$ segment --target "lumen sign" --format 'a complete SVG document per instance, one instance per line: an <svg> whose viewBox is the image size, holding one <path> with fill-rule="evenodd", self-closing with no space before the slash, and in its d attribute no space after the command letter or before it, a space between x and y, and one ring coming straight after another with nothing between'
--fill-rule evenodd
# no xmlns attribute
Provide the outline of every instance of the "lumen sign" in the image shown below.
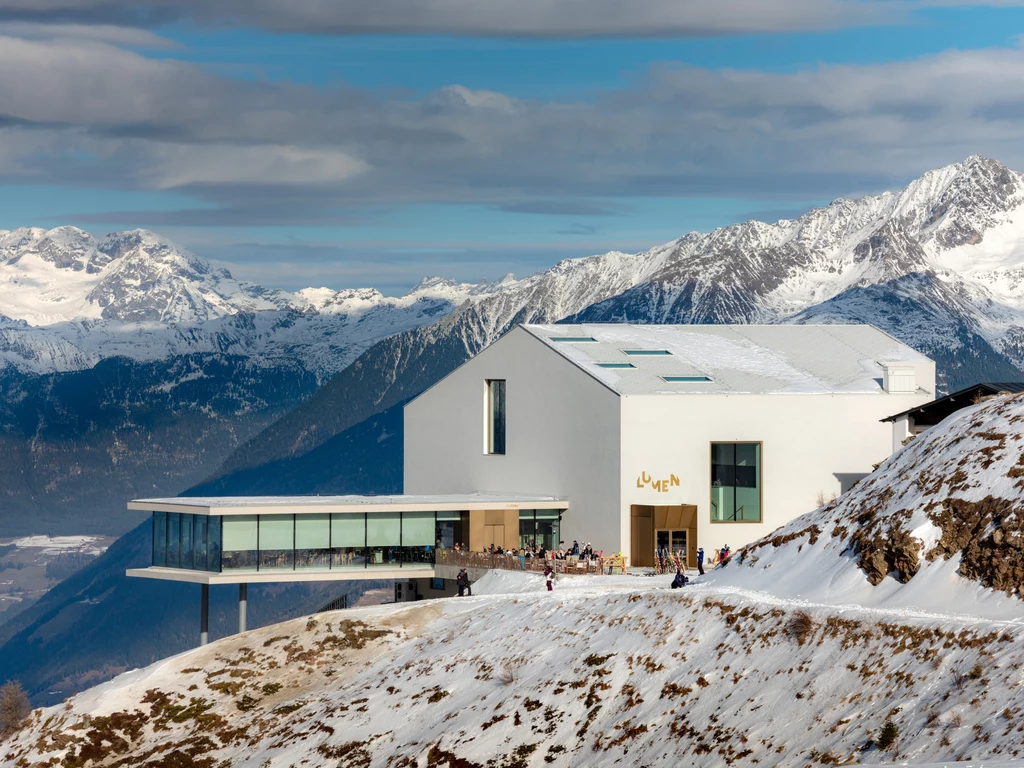
<svg viewBox="0 0 1024 768"><path fill-rule="evenodd" d="M649 487L658 492L665 493L669 491L670 487L679 486L680 482L679 478L675 475L671 474L666 478L655 479L646 472L641 472L641 475L637 478L636 487L641 488Z"/></svg>

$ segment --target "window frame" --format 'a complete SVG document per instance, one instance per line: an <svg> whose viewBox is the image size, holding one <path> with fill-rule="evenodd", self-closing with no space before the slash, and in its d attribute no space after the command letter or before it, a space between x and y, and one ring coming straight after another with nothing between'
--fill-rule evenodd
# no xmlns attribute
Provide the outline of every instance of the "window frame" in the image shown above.
<svg viewBox="0 0 1024 768"><path fill-rule="evenodd" d="M491 456L502 456L507 455L507 378L489 378L484 380L484 454ZM501 424L501 450L495 450L496 443L495 436L495 422L494 391L493 384L501 382L502 415Z"/></svg>
<svg viewBox="0 0 1024 768"><path fill-rule="evenodd" d="M709 490L708 494L710 523L714 525L763 524L765 520L765 513L763 500L764 492L764 441L750 440L714 440L709 442L709 459L708 470ZM711 501L714 487L711 483L711 475L714 464L714 449L715 445L758 445L758 490L759 520L715 520L712 513Z"/></svg>

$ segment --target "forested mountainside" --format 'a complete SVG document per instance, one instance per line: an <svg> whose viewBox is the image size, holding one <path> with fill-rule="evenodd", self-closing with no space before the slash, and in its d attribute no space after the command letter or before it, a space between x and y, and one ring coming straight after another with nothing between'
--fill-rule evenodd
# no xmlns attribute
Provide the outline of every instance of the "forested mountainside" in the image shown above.
<svg viewBox="0 0 1024 768"><path fill-rule="evenodd" d="M37 603L0 626L0 679L18 679L39 703L56 701L127 669L139 667L194 646L197 640L199 588L194 585L125 577L125 569L151 564L151 523L147 517L94 562L54 588ZM401 491L402 420L400 407L356 425L297 462L283 462L268 473L248 478L254 492L273 483L273 492L306 493L318 492L396 493ZM344 593L356 599L364 590L383 586L381 581L250 586L249 594L250 628L309 613ZM237 587L214 587L211 592L211 638L232 633L237 625ZM132 513L136 520L144 516Z"/></svg>
<svg viewBox="0 0 1024 768"><path fill-rule="evenodd" d="M85 370L32 375L9 368L0 369L0 496L4 500L3 535L120 533L136 525L139 516L126 510L126 499L143 496L174 495L205 477L237 447L316 390L315 376L299 367L272 369L245 358L195 354L176 357L170 361L140 362L124 358L108 358Z"/></svg>

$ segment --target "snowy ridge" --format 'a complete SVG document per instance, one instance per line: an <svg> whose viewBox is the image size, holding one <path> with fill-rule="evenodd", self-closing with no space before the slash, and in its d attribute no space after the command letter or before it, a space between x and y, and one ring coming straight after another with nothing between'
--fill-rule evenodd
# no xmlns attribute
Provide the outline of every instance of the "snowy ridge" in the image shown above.
<svg viewBox="0 0 1024 768"><path fill-rule="evenodd" d="M243 766L334 765L480 768L499 766L724 765L917 764L970 759L976 764L1010 766L1023 754L1024 693L1020 684L1024 645L1021 625L975 617L893 615L863 607L810 607L800 602L699 583L679 591L668 590L666 577L562 577L548 594L535 574L491 573L474 586L474 596L318 614L231 637L120 676L55 707L34 712L26 729L0 745L0 760L6 764L82 764L201 764ZM877 747L886 720L895 725L895 739Z"/></svg>
<svg viewBox="0 0 1024 768"><path fill-rule="evenodd" d="M873 322L893 332L899 325L876 317L885 313L891 284L922 276L937 287L916 291L903 285L913 302L931 302L931 323L943 336L977 334L1020 366L1024 361L1019 349L1024 315L1024 175L986 158L972 157L960 163L930 172L901 190L854 200L840 199L795 219L769 224L751 221L680 239L663 260L661 268L636 287L580 313L574 320L593 322ZM906 342L928 350L944 341L896 333ZM879 300L864 303L859 290L881 285Z"/></svg>
<svg viewBox="0 0 1024 768"><path fill-rule="evenodd" d="M336 372L381 338L434 321L471 297L487 293L489 286L463 284L428 278L403 297L385 297L374 289L310 289L289 293L235 280L227 270L217 269L185 249L146 230L116 233L98 239L71 226L52 230L28 229L0 232L0 361L24 371L40 373L86 369L103 359L119 355L146 362L191 353L217 353L250 356L267 365L297 361L323 378Z"/></svg>
<svg viewBox="0 0 1024 768"><path fill-rule="evenodd" d="M728 567L714 571L713 581L718 587L762 588L791 598L941 613L960 612L1023 623L1024 549L1024 396L997 396L957 412L904 447L835 502L799 518L740 551Z"/></svg>
<svg viewBox="0 0 1024 768"><path fill-rule="evenodd" d="M377 340L437 322L461 307L473 316L466 348L481 348L517 322L555 322L568 318L581 322L687 323L865 322L876 324L933 357L947 350L961 350L946 368L978 366L989 372L1024 369L1024 174L977 156L928 173L901 190L854 200L842 199L793 219L770 224L752 220L703 234L693 233L639 254L615 252L564 261L534 276L468 284L428 277L403 297L385 297L374 289L309 288L291 293L242 282L177 245L142 229L97 238L73 227L0 231L0 360L25 371L78 370L113 354L148 360L195 351L227 351L274 361L289 359L325 378L339 371ZM911 328L903 333L900 324L912 313Z"/></svg>

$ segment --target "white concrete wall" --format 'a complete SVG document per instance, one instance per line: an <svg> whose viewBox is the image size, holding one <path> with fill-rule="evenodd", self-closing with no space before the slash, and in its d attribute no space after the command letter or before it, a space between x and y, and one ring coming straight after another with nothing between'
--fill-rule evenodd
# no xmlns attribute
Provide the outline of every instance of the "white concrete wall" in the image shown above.
<svg viewBox="0 0 1024 768"><path fill-rule="evenodd" d="M628 525L630 504L695 504L698 508L698 544L708 552L727 544L735 549L766 534L799 515L816 509L819 493L829 500L890 455L892 448L892 426L879 420L932 399L932 393L901 395L879 393L872 395L757 395L629 396L622 399L623 428L622 479L623 493L621 515ZM711 442L762 442L762 523L711 523L711 470L710 447ZM661 493L649 485L637 489L637 478L645 472L656 480L676 475L681 483ZM629 552L628 528L625 524L622 548Z"/></svg>
<svg viewBox="0 0 1024 768"><path fill-rule="evenodd" d="M590 541L606 551L618 549L622 531L619 479L620 397L525 331L516 328L405 407L404 493L418 494L486 492L513 492L562 496L570 499L570 509L563 515L562 539ZM484 454L485 416L485 380L506 379L507 437L505 456Z"/></svg>

